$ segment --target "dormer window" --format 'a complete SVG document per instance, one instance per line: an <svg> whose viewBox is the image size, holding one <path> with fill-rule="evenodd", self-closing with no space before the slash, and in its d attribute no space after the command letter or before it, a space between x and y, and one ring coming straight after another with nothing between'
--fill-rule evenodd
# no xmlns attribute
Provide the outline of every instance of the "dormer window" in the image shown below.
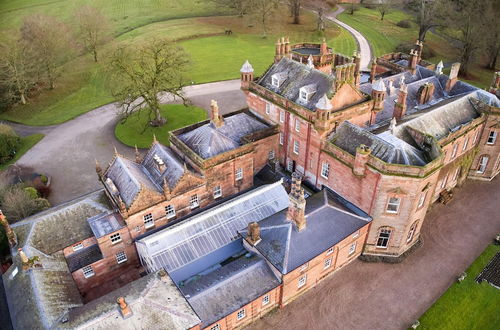
<svg viewBox="0 0 500 330"><path fill-rule="evenodd" d="M309 102L312 96L316 91L316 86L314 85L306 85L308 86L301 87L299 91L299 100L303 102Z"/></svg>
<svg viewBox="0 0 500 330"><path fill-rule="evenodd" d="M272 85L275 87L279 87L280 84L279 81L278 77L274 76L272 78Z"/></svg>
<svg viewBox="0 0 500 330"><path fill-rule="evenodd" d="M272 86L277 88L285 81L287 77L287 73L285 72L278 72L280 73L276 73L271 76L271 82Z"/></svg>

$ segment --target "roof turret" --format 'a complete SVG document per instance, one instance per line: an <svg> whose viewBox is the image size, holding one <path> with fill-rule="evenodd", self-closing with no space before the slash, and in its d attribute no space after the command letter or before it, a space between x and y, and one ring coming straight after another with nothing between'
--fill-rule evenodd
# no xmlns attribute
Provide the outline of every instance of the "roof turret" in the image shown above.
<svg viewBox="0 0 500 330"><path fill-rule="evenodd" d="M333 107L330 100L328 98L326 94L324 94L319 100L316 104L316 108L322 110L331 110Z"/></svg>
<svg viewBox="0 0 500 330"><path fill-rule="evenodd" d="M373 90L381 92L385 92L386 90L385 84L384 83L382 79L380 79L373 83L372 88Z"/></svg>
<svg viewBox="0 0 500 330"><path fill-rule="evenodd" d="M249 62L247 59L241 68L240 71L242 73L249 73L254 72L254 70L252 66Z"/></svg>

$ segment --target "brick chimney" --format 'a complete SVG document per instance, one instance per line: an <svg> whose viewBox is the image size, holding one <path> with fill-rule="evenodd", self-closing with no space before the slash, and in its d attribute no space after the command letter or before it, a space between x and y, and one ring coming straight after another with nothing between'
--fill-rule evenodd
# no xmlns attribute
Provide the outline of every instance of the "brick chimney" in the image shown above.
<svg viewBox="0 0 500 330"><path fill-rule="evenodd" d="M126 302L124 297L120 297L116 299L119 306L121 315L122 315L123 319L126 319L132 316L133 315L132 311Z"/></svg>
<svg viewBox="0 0 500 330"><path fill-rule="evenodd" d="M281 39L279 38L276 43L275 46L275 55L274 62L276 63L280 61L283 56L281 49L282 49Z"/></svg>
<svg viewBox="0 0 500 330"><path fill-rule="evenodd" d="M417 92L417 100L419 104L424 104L428 103L431 99L434 93L435 87L433 83L426 83L421 86L420 87Z"/></svg>
<svg viewBox="0 0 500 330"><path fill-rule="evenodd" d="M371 66L370 77L370 83L371 83L375 82L375 78L377 69L377 59L375 58L373 58Z"/></svg>
<svg viewBox="0 0 500 330"><path fill-rule="evenodd" d="M447 83L446 84L445 90L448 92L450 92L458 80L458 75L461 64L462 63L453 63L451 67L451 68Z"/></svg>
<svg viewBox="0 0 500 330"><path fill-rule="evenodd" d="M138 149L137 145L135 143L135 159L136 163L140 164L141 162L142 164L142 158Z"/></svg>
<svg viewBox="0 0 500 330"><path fill-rule="evenodd" d="M223 117L219 114L219 108L217 102L214 100L212 100L211 103L211 120L212 124L216 127L220 127L224 125L224 121Z"/></svg>
<svg viewBox="0 0 500 330"><path fill-rule="evenodd" d="M418 61L418 51L413 49L411 50L410 51L409 70L412 74L415 74Z"/></svg>
<svg viewBox="0 0 500 330"><path fill-rule="evenodd" d="M304 195L304 191L301 185L301 176L296 171L292 175L292 183L291 190L289 196L289 200L290 202L287 213L287 220L293 222L297 231L301 231L306 228L305 209L306 201Z"/></svg>
<svg viewBox="0 0 500 330"><path fill-rule="evenodd" d="M357 176L364 176L366 171L366 165L369 159L371 152L370 148L365 145L361 144L360 146L356 148L356 152L353 170L353 173Z"/></svg>
<svg viewBox="0 0 500 330"><path fill-rule="evenodd" d="M247 242L253 246L257 245L261 240L260 233L260 228L257 222L252 222L248 224L248 231L247 235L245 239Z"/></svg>
<svg viewBox="0 0 500 330"><path fill-rule="evenodd" d="M15 247L18 243L16 234L15 233L10 226L7 219L4 215L2 211L0 209L0 222L4 229L4 231L8 240L9 246L11 249Z"/></svg>
<svg viewBox="0 0 500 330"><path fill-rule="evenodd" d="M251 81L252 82L254 78L254 70L252 66L247 59L240 70L241 76L241 89L244 90L248 90Z"/></svg>
<svg viewBox="0 0 500 330"><path fill-rule="evenodd" d="M360 56L357 52L358 51L354 51L353 56L353 62L355 63L354 80L355 84L359 89L361 75L360 72L361 57Z"/></svg>
<svg viewBox="0 0 500 330"><path fill-rule="evenodd" d="M284 54L287 58L291 58L291 45L289 39L289 37L286 37L285 40L285 54Z"/></svg>
<svg viewBox="0 0 500 330"><path fill-rule="evenodd" d="M489 92L493 94L495 94L500 88L500 71L496 71L493 78L492 84L489 89Z"/></svg>
<svg viewBox="0 0 500 330"><path fill-rule="evenodd" d="M423 47L423 42L419 40L417 40L415 44L415 49L417 56L417 64L419 63L422 57Z"/></svg>
<svg viewBox="0 0 500 330"><path fill-rule="evenodd" d="M25 253L22 249L23 248L19 248L18 251L20 257L23 264L28 264L29 260L29 259Z"/></svg>
<svg viewBox="0 0 500 330"><path fill-rule="evenodd" d="M393 112L393 116L396 120L400 120L405 115L406 111L407 88L406 84L402 83L399 90L398 97L397 101L395 103Z"/></svg>
<svg viewBox="0 0 500 330"><path fill-rule="evenodd" d="M320 55L326 55L328 53L328 49L327 45L326 40L324 37L320 47Z"/></svg>

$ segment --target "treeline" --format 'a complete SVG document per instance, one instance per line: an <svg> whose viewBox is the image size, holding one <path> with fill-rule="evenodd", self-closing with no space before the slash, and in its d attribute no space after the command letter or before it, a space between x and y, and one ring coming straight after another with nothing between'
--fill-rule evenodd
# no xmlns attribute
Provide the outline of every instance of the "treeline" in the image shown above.
<svg viewBox="0 0 500 330"><path fill-rule="evenodd" d="M89 6L82 6L75 11L73 17L73 27L52 16L37 13L23 18L21 26L16 37L9 41L5 41L0 44L0 111L16 103L27 104L31 97L46 90L54 89L61 74L63 64L78 54L85 53L91 54L95 62L98 62L100 46L109 38L110 34L108 19L103 15L99 9Z"/></svg>

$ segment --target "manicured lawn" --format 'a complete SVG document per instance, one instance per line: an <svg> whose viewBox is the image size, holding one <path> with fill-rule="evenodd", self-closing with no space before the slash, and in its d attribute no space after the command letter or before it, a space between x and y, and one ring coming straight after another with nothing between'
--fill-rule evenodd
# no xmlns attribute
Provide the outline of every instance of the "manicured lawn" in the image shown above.
<svg viewBox="0 0 500 330"><path fill-rule="evenodd" d="M452 330L461 329L497 329L500 322L500 315L499 311L500 301L500 289L497 289L485 282L479 284L475 282L475 277L480 273L495 254L500 251L500 246L490 245L474 262L466 271L467 277L462 283L454 283L419 320L421 324L418 329L448 329Z"/></svg>
<svg viewBox="0 0 500 330"><path fill-rule="evenodd" d="M146 111L142 111L135 114L128 118L124 124L118 123L115 129L115 134L118 140L129 146L136 146L142 148L149 148L153 140L154 133L158 141L165 145L169 146L169 131L170 131L205 120L207 117L206 111L200 108L194 106L174 105L162 105L161 115L167 119L167 123L161 127L146 127L149 117Z"/></svg>
<svg viewBox="0 0 500 330"><path fill-rule="evenodd" d="M0 170L2 170L8 167L9 165L14 163L20 158L30 149L44 137L44 135L42 134L35 134L22 138L22 140L21 145L13 159L5 164L0 164Z"/></svg>

